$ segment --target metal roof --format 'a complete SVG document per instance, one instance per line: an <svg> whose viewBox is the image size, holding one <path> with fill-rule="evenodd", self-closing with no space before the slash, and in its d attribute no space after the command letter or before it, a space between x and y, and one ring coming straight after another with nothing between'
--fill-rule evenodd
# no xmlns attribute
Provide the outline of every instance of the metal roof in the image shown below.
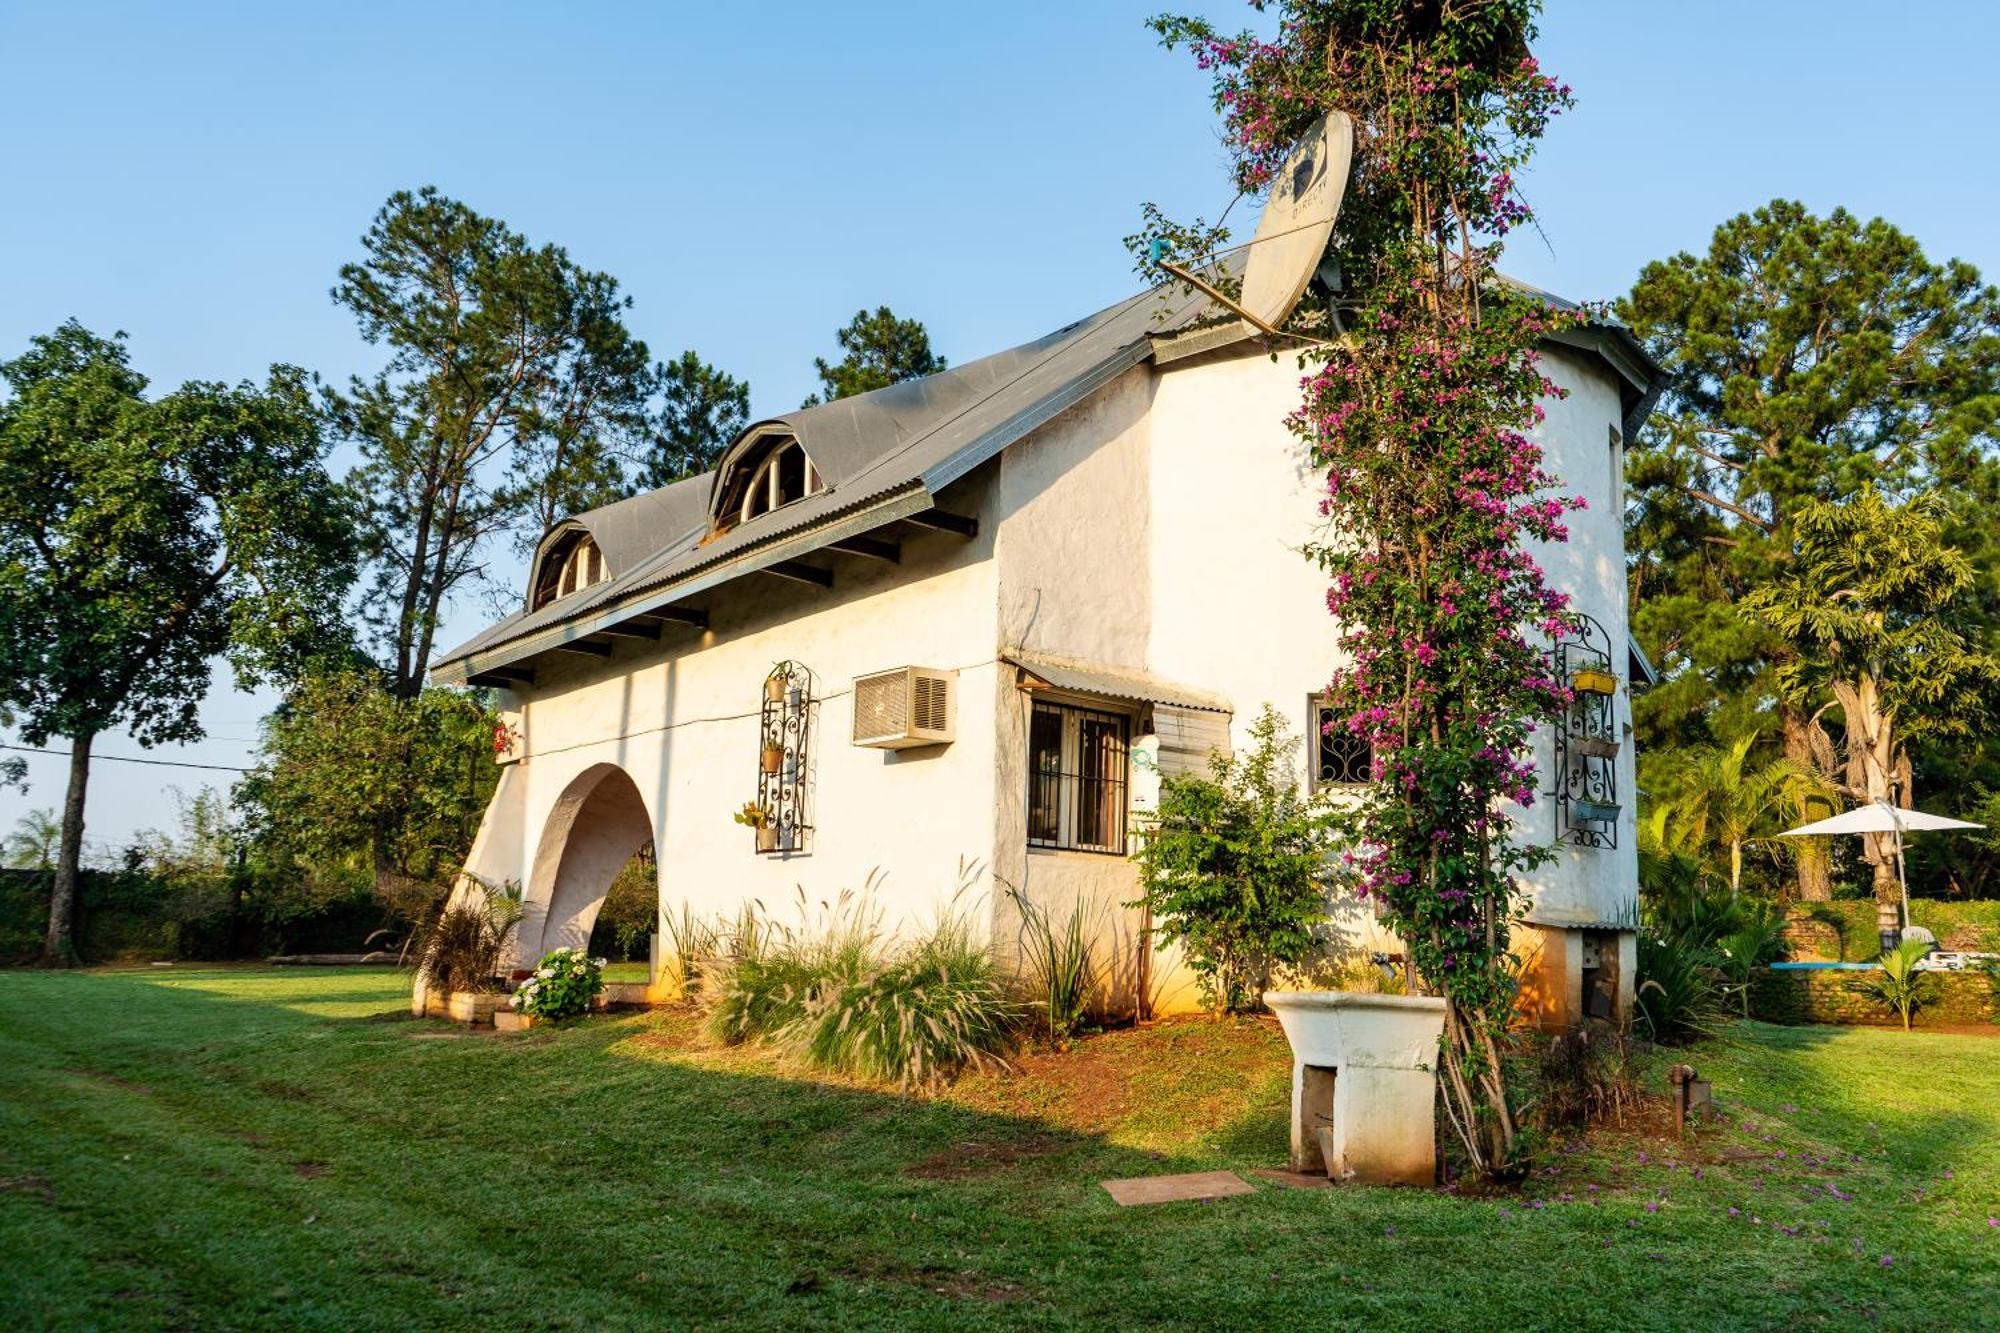
<svg viewBox="0 0 2000 1333"><path fill-rule="evenodd" d="M757 438L787 432L799 440L826 488L711 536L709 510L720 469L565 520L544 537L536 562L552 537L577 525L589 531L604 554L610 578L537 609L515 612L442 655L431 668L439 683L458 683L594 634L619 621L661 610L707 589L934 507L938 492L1153 354L1156 338L1193 329L1211 309L1209 298L1156 287L1020 346L919 379L758 421L747 428L723 455L722 464ZM1650 404L1649 378L1658 372L1627 330L1595 325L1576 341L1608 358L1626 383L1628 403ZM1204 351L1256 336L1238 320L1228 321L1241 337L1206 337Z"/></svg>
<svg viewBox="0 0 2000 1333"><path fill-rule="evenodd" d="M1234 706L1226 696L1160 679L1145 671L1043 654L1014 648L1002 652L1001 659L1023 672L1022 689L1049 688L1131 702L1149 703L1230 714Z"/></svg>
<svg viewBox="0 0 2000 1333"><path fill-rule="evenodd" d="M611 523L620 545L629 526L650 529L655 550L625 567L606 550L611 578L534 611L513 614L442 656L432 667L436 678L449 684L595 632L607 617L642 614L722 580L701 576L725 568L730 579L822 546L828 541L932 507L937 492L1147 357L1150 334L1185 327L1204 311L1208 299L1197 295L1164 303L1156 290L1142 293L1034 341L927 377L754 423L741 440L781 423L796 437L827 484L826 489L708 537L707 504L684 509L681 496L651 512L632 499L606 509L626 509ZM708 496L715 475L704 474L667 490ZM816 534L803 548L786 538ZM603 509L576 519L588 528Z"/></svg>

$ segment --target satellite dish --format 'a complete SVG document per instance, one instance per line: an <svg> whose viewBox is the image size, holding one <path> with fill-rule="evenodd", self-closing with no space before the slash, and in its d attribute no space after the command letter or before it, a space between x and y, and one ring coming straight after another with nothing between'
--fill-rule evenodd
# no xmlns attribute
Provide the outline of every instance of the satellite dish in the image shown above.
<svg viewBox="0 0 2000 1333"><path fill-rule="evenodd" d="M1344 112L1330 112L1307 133L1278 170L1254 236L1248 248L1239 312L1254 326L1266 331L1281 327L1296 306L1325 255L1349 176L1353 143L1352 121Z"/></svg>

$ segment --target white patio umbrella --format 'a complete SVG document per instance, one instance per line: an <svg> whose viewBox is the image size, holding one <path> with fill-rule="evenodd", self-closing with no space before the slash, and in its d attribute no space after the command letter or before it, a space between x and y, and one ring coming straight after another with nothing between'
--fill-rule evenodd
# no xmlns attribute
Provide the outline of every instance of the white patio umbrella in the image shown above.
<svg viewBox="0 0 2000 1333"><path fill-rule="evenodd" d="M1913 831L1984 828L1982 824L1954 819L1900 807L1880 799L1829 818L1783 832L1778 836L1795 837L1892 833L1896 866L1902 900L1902 923L1906 928L1909 920L1907 882L1904 870L1903 834Z"/></svg>

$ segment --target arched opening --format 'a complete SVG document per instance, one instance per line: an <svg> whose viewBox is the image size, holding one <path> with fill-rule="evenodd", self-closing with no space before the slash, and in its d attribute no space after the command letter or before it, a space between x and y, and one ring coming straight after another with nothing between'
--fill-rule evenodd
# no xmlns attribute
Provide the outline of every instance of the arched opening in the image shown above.
<svg viewBox="0 0 2000 1333"><path fill-rule="evenodd" d="M625 771L613 764L598 764L577 775L556 801L542 831L523 904L524 913L519 935L523 967L556 948L585 948L614 879L653 838L653 824L637 785Z"/></svg>

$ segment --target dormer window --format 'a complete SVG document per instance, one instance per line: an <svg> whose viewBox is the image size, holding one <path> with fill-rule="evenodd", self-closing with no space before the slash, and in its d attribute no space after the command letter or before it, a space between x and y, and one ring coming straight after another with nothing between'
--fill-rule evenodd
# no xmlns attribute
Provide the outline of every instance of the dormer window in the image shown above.
<svg viewBox="0 0 2000 1333"><path fill-rule="evenodd" d="M599 548L587 533L579 529L566 534L546 551L539 565L540 574L534 591L533 608L538 609L555 600L602 581L608 577L608 570Z"/></svg>
<svg viewBox="0 0 2000 1333"><path fill-rule="evenodd" d="M824 486L818 472L796 439L786 435L770 440L765 448L747 450L732 462L714 512L714 526L719 532L821 491Z"/></svg>

